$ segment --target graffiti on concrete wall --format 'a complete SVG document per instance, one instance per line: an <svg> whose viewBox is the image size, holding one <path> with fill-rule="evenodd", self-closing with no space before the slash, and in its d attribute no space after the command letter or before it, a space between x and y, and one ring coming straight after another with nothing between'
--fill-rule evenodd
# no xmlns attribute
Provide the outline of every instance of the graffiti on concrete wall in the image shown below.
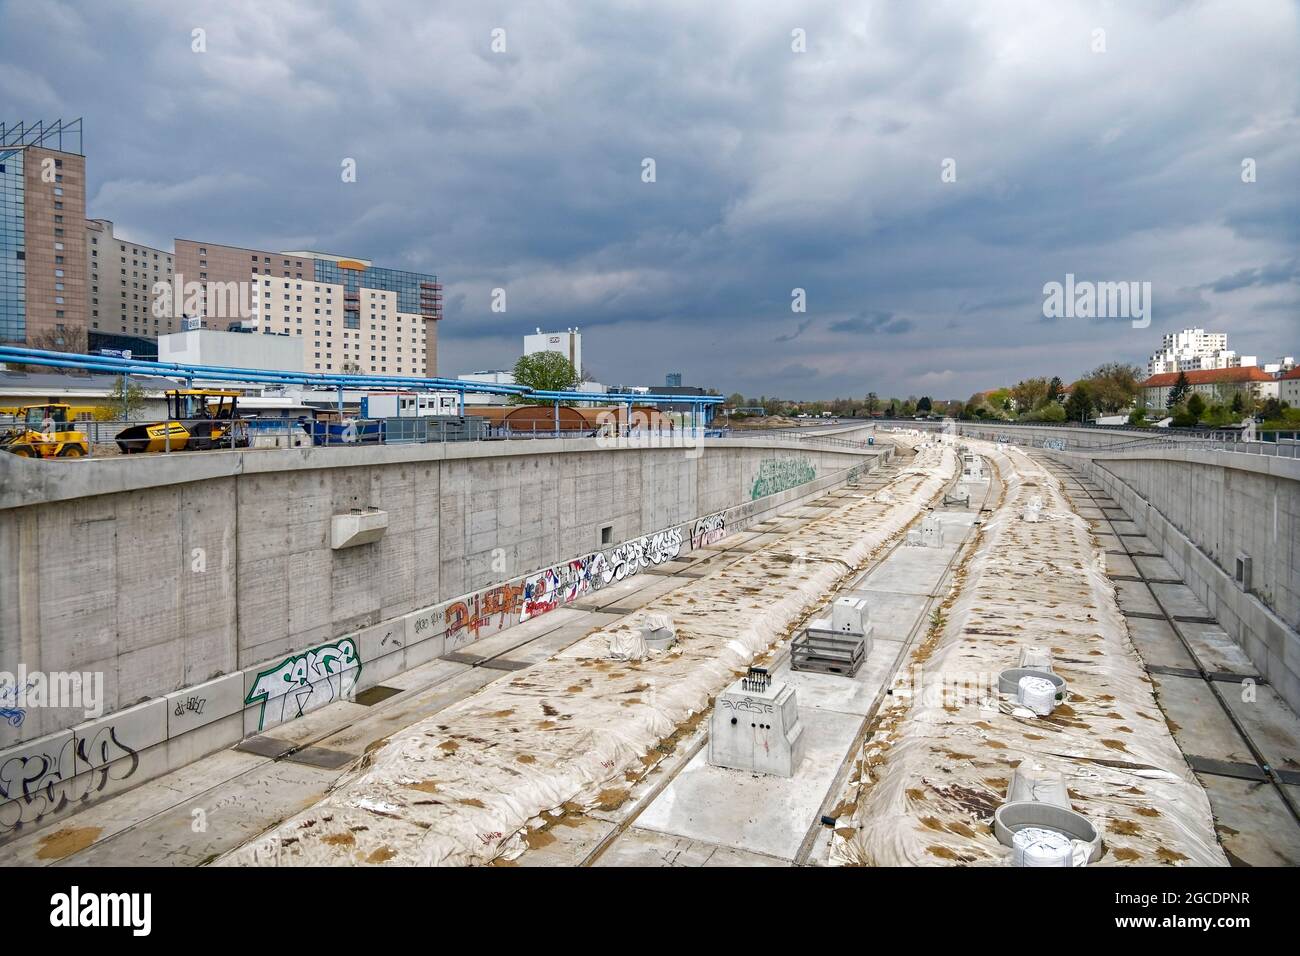
<svg viewBox="0 0 1300 956"><path fill-rule="evenodd" d="M629 577L648 567L661 564L679 556L683 537L681 528L672 528L634 539L604 552L598 552L547 568L524 579L519 621L524 621L573 602L612 583Z"/></svg>
<svg viewBox="0 0 1300 956"><path fill-rule="evenodd" d="M277 665L258 673L245 700L245 705L261 704L258 729L291 720L334 700L350 698L354 692L363 667L354 639L346 637L286 658Z"/></svg>
<svg viewBox="0 0 1300 956"><path fill-rule="evenodd" d="M726 531L723 512L716 513L697 519L691 533L691 546L692 550L715 543L725 537Z"/></svg>
<svg viewBox="0 0 1300 956"><path fill-rule="evenodd" d="M1042 447L1046 449L1061 451L1066 451L1067 443L1066 439L1052 438L1043 440Z"/></svg>
<svg viewBox="0 0 1300 956"><path fill-rule="evenodd" d="M784 491L815 479L817 470L806 458L767 459L761 462L759 471L751 487L751 501Z"/></svg>
<svg viewBox="0 0 1300 956"><path fill-rule="evenodd" d="M110 781L129 779L136 771L140 763L137 751L124 741L115 724L105 724L86 735L75 734L51 744L49 750L39 750L0 761L0 835L9 833L25 825L39 823L46 815L59 812L77 802L89 800L106 788Z"/></svg>
<svg viewBox="0 0 1300 956"><path fill-rule="evenodd" d="M515 583L504 583L453 602L445 610L446 633L449 650L467 644L496 632L516 622L520 610L523 605L524 585Z"/></svg>

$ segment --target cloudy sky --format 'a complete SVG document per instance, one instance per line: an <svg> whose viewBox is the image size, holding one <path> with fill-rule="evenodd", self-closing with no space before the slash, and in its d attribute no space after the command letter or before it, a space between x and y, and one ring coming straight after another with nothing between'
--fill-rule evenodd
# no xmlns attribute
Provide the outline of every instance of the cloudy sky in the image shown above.
<svg viewBox="0 0 1300 956"><path fill-rule="evenodd" d="M533 328L582 327L587 366L605 383L662 383L665 371L720 390L803 398L880 393L959 397L1036 373L1072 377L1105 360L1145 361L1162 332L1195 325L1229 332L1231 347L1265 361L1300 351L1300 13L1295 0L1146 0L775 2L718 0L466 2L83 2L0 0L0 102L8 120L85 117L89 212L137 241L169 247L176 236L273 249L315 248L439 274L446 287L439 374L510 366ZM1151 282L1151 327L1136 330L1128 319L1043 318L1043 286L1070 273L1078 280ZM505 288L506 312L492 311L492 289ZM793 289L805 289L806 312L792 312ZM356 160L356 183L340 175L346 158ZM194 52L194 30L203 29L206 52Z"/></svg>

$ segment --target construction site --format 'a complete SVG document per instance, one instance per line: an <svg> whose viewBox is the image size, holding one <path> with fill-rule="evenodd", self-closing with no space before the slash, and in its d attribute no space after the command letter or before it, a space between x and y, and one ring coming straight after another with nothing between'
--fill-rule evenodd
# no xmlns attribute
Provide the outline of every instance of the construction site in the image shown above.
<svg viewBox="0 0 1300 956"><path fill-rule="evenodd" d="M19 706L13 682L0 731L0 862L28 866L860 866L1210 867L1295 865L1300 859L1296 532L1300 514L1300 461L1063 427L992 434L982 425L852 423L700 439L698 448L602 446L601 440L206 451L61 462L0 456L0 546L4 547L2 672L103 674L102 713L88 719L77 706ZM1211 487L1214 518L1186 511L1184 488Z"/></svg>

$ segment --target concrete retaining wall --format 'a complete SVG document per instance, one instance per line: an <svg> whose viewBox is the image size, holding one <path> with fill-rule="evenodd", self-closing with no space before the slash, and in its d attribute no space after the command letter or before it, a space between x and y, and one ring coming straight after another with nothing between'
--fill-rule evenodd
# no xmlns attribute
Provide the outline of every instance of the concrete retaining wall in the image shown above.
<svg viewBox="0 0 1300 956"><path fill-rule="evenodd" d="M1119 503L1235 641L1241 645L1260 672L1293 709L1300 711L1300 552L1300 461L1260 456L1176 449L1144 453L1091 453L1082 457L1094 481ZM1251 589L1243 592L1234 579L1235 558L1241 551L1253 558Z"/></svg>
<svg viewBox="0 0 1300 956"><path fill-rule="evenodd" d="M555 607L757 521L773 511L842 483L884 453L757 439L708 441L703 449L598 447L597 440L216 453L166 459L119 459L55 464L10 459L23 469L0 488L0 672L103 674L103 717L88 721L80 708L18 707L1 700L10 718L0 722L0 840L106 794L131 786ZM370 504L387 510L390 526L380 542L338 551L330 549L330 516Z"/></svg>

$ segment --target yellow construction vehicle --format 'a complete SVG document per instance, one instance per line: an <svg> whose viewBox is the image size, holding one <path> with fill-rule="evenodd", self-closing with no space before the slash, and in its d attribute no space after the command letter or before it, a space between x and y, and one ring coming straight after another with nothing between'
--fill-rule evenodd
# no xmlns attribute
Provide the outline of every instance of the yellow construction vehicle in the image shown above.
<svg viewBox="0 0 1300 956"><path fill-rule="evenodd" d="M115 440L123 453L156 452L244 447L249 444L247 426L238 416L239 392L192 389L167 390L168 421L130 426L117 434Z"/></svg>
<svg viewBox="0 0 1300 956"><path fill-rule="evenodd" d="M36 458L79 458L89 455L89 445L85 435L75 429L70 406L62 403L22 406L18 411L19 423L0 436L0 448L21 457Z"/></svg>

